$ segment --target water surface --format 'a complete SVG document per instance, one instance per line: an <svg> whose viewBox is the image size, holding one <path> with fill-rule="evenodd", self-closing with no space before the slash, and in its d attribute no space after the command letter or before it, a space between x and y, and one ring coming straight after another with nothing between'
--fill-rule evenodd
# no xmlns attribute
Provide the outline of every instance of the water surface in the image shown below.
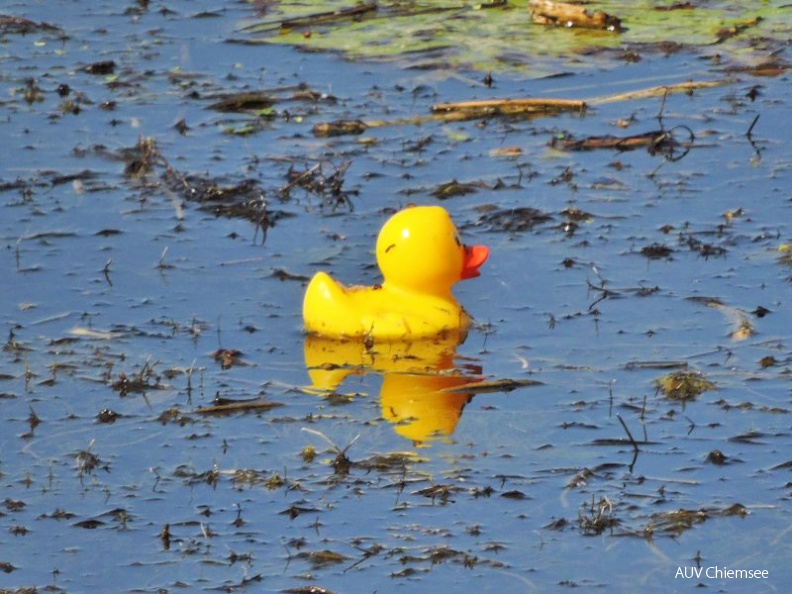
<svg viewBox="0 0 792 594"><path fill-rule="evenodd" d="M487 89L475 69L418 70L277 46L226 43L252 15L245 4L215 7L14 3L3 12L61 27L2 35L0 198L0 314L6 338L0 366L0 483L3 493L0 587L86 591L280 591L312 585L343 593L455 589L507 592L562 590L687 591L700 584L726 592L775 591L789 580L790 310L790 171L788 73L768 78L729 72L708 51L648 56L636 65L593 56L568 76L538 79L504 70ZM472 396L444 434L407 439L380 394L388 378L377 372L347 377L333 396L310 393L299 307L306 278L322 268L346 283L378 283L372 245L389 211L410 203L439 203L431 192L455 179L476 191L444 200L468 242L488 244L492 253L480 279L460 284L456 293L477 322L455 359L460 372L491 380L536 380L540 385ZM691 93L601 104L583 115L402 124L370 129L360 136L314 137L313 125L339 119L392 120L427 114L434 103L498 97L588 98L693 79L730 82ZM568 152L549 147L552 138L635 134L674 127L694 133L693 147L677 162L645 150ZM673 371L699 372L717 387L687 402L672 401L657 390L656 380ZM348 164L339 196L296 188L284 195L289 173L320 166L327 177ZM208 109L224 95L249 90L267 90L280 101L257 116ZM679 567L767 569L768 579L675 579ZM278 406L228 415L202 414L217 395L230 399L261 398ZM267 234L248 218L215 214L242 202L268 217ZM206 187L238 188L247 179L249 192L216 202L198 201ZM519 227L526 206L550 218ZM215 357L220 349L240 351L227 369ZM348 474L332 466L347 445ZM316 92L312 100L294 96L296 84ZM84 67L111 61L112 71L87 72ZM140 139L155 143L148 162ZM518 147L517 156L498 156L503 147Z"/></svg>

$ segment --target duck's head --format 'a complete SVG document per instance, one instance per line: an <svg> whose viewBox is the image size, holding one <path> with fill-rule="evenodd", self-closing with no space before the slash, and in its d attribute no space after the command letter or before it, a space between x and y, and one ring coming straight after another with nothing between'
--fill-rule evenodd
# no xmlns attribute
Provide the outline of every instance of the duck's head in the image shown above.
<svg viewBox="0 0 792 594"><path fill-rule="evenodd" d="M486 261L489 252L487 246L465 246L459 238L458 232L447 211L440 206L413 206L396 213L384 225L378 237L376 249L377 261L387 285L410 291L444 296L449 295L452 287L458 281L478 276L480 266Z"/></svg>

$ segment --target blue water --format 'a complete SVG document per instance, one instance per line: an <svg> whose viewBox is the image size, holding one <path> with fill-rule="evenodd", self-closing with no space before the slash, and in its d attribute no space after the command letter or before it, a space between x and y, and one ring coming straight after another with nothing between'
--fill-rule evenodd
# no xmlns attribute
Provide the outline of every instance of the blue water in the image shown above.
<svg viewBox="0 0 792 594"><path fill-rule="evenodd" d="M691 79L721 80L723 71L685 53L543 81L498 74L494 91L472 83L480 74L415 71L278 47L224 43L250 15L245 5L223 7L204 19L198 6L135 15L112 3L87 6L13 4L4 12L57 23L69 34L6 35L0 46L3 146L0 158L1 319L7 344L0 357L0 508L2 588L53 586L69 592L239 589L272 592L313 584L344 593L445 590L516 592L577 588L651 592L688 591L700 582L724 592L779 590L789 579L789 537L790 275L779 248L791 241L788 74L762 80L743 75L727 86L667 97L662 125L689 127L696 145L682 161L668 162L645 151L564 153L547 147L553 135L631 134L658 129L659 98L599 105L583 116L390 126L368 130L364 137L314 138L312 125L341 118L390 119L427 114L432 103L495 96L591 97ZM346 283L376 283L372 244L388 208L435 201L430 191L451 180L485 183L477 192L445 201L468 242L487 244L492 252L481 278L459 284L456 294L478 323L458 352L458 363L479 366L485 379L533 379L542 385L475 396L462 408L452 433L419 444L404 438L386 418L381 373L348 377L339 389L350 401L345 404L307 392L300 310L304 282L279 279L275 271L306 277L323 268ZM254 177L266 193L268 211L284 213L263 242L250 221L215 217L163 182L161 165L141 179L125 178L120 153L142 137L151 137L174 170L234 183ZM276 103L291 112L250 137L225 133L247 119L205 109L221 93L301 84L337 97L337 103ZM333 209L305 191L293 190L289 201L277 199L290 165L301 171L321 161L329 172L351 159L344 183L354 207ZM646 362L698 370L719 387L682 406L657 393L654 381L668 371ZM498 232L478 224L484 206L506 209L531 206L553 217L526 232ZM678 568L697 565L769 570L768 580L675 579ZM223 416L198 414L218 394L227 398L262 397L282 405L269 411ZM592 503L608 502L615 524L594 537L579 529ZM677 531L662 528L661 515L681 509L703 511L707 520ZM122 396L112 384L147 369L147 390ZM330 465L336 453L322 433L359 465L339 477ZM80 114L62 113L59 84L68 84L81 103ZM242 364L223 370L211 355L220 348L240 350ZM111 78L83 73L81 66L110 58L118 64ZM742 341L732 340L736 314L749 318L756 333ZM590 213L573 234L564 232L564 208ZM648 260L640 250L656 242L674 249L669 259ZM374 455L409 455L407 464L371 468ZM44 100L28 104L22 98L27 78L35 78ZM726 251L706 258L687 246L690 237ZM626 437L618 415L642 443L637 458ZM519 146L517 158L492 157L494 148ZM96 421L103 408L121 415L112 425ZM747 508L745 517L721 515L736 502ZM713 449L728 456L724 466L706 463ZM183 117L190 129L184 137L172 126ZM345 556L323 566L321 551ZM758 83L762 93L752 103L745 94ZM319 452L313 462L302 459L308 445ZM633 121L625 131L612 124L623 117ZM745 134L757 114L752 146ZM421 152L406 148L431 137ZM77 182L56 179L87 171ZM79 467L93 454L96 468Z"/></svg>

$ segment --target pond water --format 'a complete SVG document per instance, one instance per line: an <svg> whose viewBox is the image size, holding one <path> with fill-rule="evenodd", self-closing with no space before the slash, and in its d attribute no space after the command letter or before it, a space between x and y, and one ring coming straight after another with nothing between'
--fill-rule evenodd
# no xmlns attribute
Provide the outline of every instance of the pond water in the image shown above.
<svg viewBox="0 0 792 594"><path fill-rule="evenodd" d="M40 25L21 32L3 20L0 85L0 315L5 339L0 361L0 589L45 588L60 592L278 591L351 593L443 590L516 592L574 589L655 592L690 591L701 585L724 592L778 592L792 577L790 470L792 217L789 73L766 77L731 70L712 50L648 54L637 64L595 55L569 61L562 76L537 78L504 69L490 88L481 83L485 73L464 67L419 69L279 46L240 43L240 24L253 18L251 5L11 2L2 12ZM307 279L322 268L349 285L379 282L372 251L378 229L393 210L411 203L444 205L469 243L487 244L491 253L480 278L460 283L455 292L476 323L455 353L455 372L416 374L385 365L346 376L331 391L312 390L300 306ZM685 93L596 102L585 112L534 118L481 118L458 122L424 119L435 103L511 97L594 98L688 81L725 83ZM661 151L562 150L557 143L570 138L641 135L660 129L692 143L678 160ZM226 96L264 90L277 101L240 113L209 108ZM390 121L357 135L317 137L312 126L339 120ZM673 372L672 385L691 380L710 389L684 400L669 398L657 385ZM214 413L215 397L250 402L237 412ZM723 570L767 570L766 578L729 577ZM310 171L316 186L289 181L290 171ZM464 391L455 383L483 379L495 384ZM440 200L453 181L466 191Z"/></svg>

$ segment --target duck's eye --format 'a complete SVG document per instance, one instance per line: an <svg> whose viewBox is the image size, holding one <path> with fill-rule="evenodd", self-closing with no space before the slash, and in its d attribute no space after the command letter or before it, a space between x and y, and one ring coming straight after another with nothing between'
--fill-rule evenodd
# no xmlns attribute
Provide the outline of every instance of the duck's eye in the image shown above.
<svg viewBox="0 0 792 594"><path fill-rule="evenodd" d="M396 244L394 243L392 244L391 244L385 249L385 253L387 253L392 249L396 247Z"/></svg>

